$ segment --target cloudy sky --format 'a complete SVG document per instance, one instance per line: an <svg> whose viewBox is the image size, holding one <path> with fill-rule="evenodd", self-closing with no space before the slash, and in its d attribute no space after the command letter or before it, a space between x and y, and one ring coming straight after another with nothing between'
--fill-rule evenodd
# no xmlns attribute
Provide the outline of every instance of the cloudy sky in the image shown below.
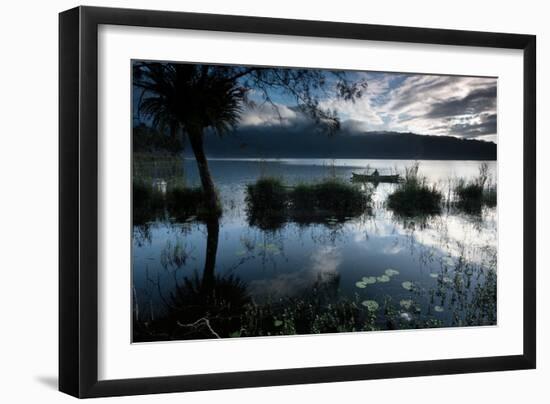
<svg viewBox="0 0 550 404"><path fill-rule="evenodd" d="M387 131L410 132L425 135L443 135L497 142L496 113L497 80L493 78L446 76L368 72L352 73L368 81L368 88L364 96L356 102L345 101L329 95L321 100L321 106L336 110L341 118L343 128L358 134L367 131ZM298 126L303 124L305 119L295 108L291 99L273 94L277 106L278 112L266 104L247 108L243 113L240 124L244 128L271 126Z"/></svg>

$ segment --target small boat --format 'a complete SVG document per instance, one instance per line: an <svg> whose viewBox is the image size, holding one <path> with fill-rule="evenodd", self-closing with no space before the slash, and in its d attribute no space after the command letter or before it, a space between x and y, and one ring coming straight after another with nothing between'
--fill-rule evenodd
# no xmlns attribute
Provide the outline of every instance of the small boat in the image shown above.
<svg viewBox="0 0 550 404"><path fill-rule="evenodd" d="M388 183L396 183L400 181L400 177L398 174L392 175L382 175L364 174L352 173L352 177L351 180L355 182L365 182Z"/></svg>

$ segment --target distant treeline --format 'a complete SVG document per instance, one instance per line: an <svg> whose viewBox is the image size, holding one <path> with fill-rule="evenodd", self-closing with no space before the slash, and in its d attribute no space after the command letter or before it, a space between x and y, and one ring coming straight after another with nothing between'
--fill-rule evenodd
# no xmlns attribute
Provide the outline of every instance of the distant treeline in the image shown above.
<svg viewBox="0 0 550 404"><path fill-rule="evenodd" d="M342 131L330 136L326 134L313 131L299 131L276 125L259 129L241 129L220 138L212 133L205 133L205 151L209 157L300 158L364 158L399 159L492 160L497 160L497 147L496 143L445 136L418 135L411 133L387 132L375 132L353 133ZM182 146L179 140L172 140L166 135L154 134L153 130L141 126L134 128L134 151L181 150ZM185 155L192 156L191 147L184 142L183 147Z"/></svg>
<svg viewBox="0 0 550 404"><path fill-rule="evenodd" d="M455 137L420 135L409 133L387 132L370 132L359 134L352 134L342 131L331 136L321 133L298 133L291 131L285 131L278 127L259 130L241 130L221 138L208 134L205 138L205 150L210 157L252 157L275 158L355 158L406 159L496 160L497 154L497 146L494 142L460 139ZM186 147L185 154L190 153L190 148Z"/></svg>

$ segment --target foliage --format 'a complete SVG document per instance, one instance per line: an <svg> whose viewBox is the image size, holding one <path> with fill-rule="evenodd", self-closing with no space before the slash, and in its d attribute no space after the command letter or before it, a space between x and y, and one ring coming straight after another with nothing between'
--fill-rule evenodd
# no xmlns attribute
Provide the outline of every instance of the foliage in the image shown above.
<svg viewBox="0 0 550 404"><path fill-rule="evenodd" d="M341 71L335 71L308 69L270 68L254 66L232 66L180 63L166 63L139 61L133 63L133 84L140 92L139 115L151 120L154 127L172 132L181 130L188 136L197 129L201 131L208 127L220 134L228 132L238 123L239 117L245 105L252 107L256 104L249 99L248 94L253 90L263 103L278 109L272 97L273 91L289 96L295 101L297 108L319 125L325 126L331 131L339 129L340 123L335 111L322 108L319 101L320 96L326 93L329 86L335 90L333 95L337 98L352 101L362 97L367 85L364 80L351 80L348 73Z"/></svg>
<svg viewBox="0 0 550 404"><path fill-rule="evenodd" d="M135 180L133 183L133 221L134 225L142 225L157 220L167 218L173 219L179 222L184 222L191 218L198 220L205 220L211 217L219 217L219 211L212 211L211 207L205 202L204 191L199 187L190 188L176 184L165 190L160 189L145 181Z"/></svg>
<svg viewBox="0 0 550 404"><path fill-rule="evenodd" d="M357 187L341 181L337 179L325 179L324 181L314 184L300 184L293 188L290 193L290 198L293 209L298 210L317 210L341 213L347 212L351 215L356 212L365 210L368 200L368 196Z"/></svg>
<svg viewBox="0 0 550 404"><path fill-rule="evenodd" d="M289 192L280 179L269 177L263 177L253 184L248 184L246 187L246 195L245 200L247 204L256 210L267 212L273 212L284 211L288 205L288 200Z"/></svg>
<svg viewBox="0 0 550 404"><path fill-rule="evenodd" d="M457 204L460 209L466 212L479 214L483 205L486 205L492 207L496 206L497 199L496 186L491 184L489 174L487 162L479 165L479 175L468 183L461 178L454 190L457 197Z"/></svg>
<svg viewBox="0 0 550 404"><path fill-rule="evenodd" d="M142 225L156 218L161 217L164 212L164 199L161 193L153 189L152 186L140 181L134 181L133 186L132 198L133 220L134 225Z"/></svg>
<svg viewBox="0 0 550 404"><path fill-rule="evenodd" d="M220 338L327 333L377 330L376 314L357 300L343 298L336 302L331 301L341 281L338 276L316 281L311 288L298 298L288 297L262 303L255 302L247 293L245 285L237 278L229 276L225 278L218 276L212 289L205 289L198 278L186 279L170 297L166 314L158 319L146 321L134 321L134 341L138 342L162 340Z"/></svg>
<svg viewBox="0 0 550 404"><path fill-rule="evenodd" d="M491 207L495 207L497 204L497 192L496 185L488 187L484 190L483 198L483 202L486 206Z"/></svg>
<svg viewBox="0 0 550 404"><path fill-rule="evenodd" d="M356 217L368 211L371 194L363 191L358 187L333 178L326 179L318 183L308 184L302 183L293 187L285 185L280 179L267 177L263 177L253 184L247 184L246 195L247 212L250 224L255 225L263 229L275 229L281 227L286 221L295 221L299 223L310 223L318 221L323 222L330 218L337 222L349 217Z"/></svg>
<svg viewBox="0 0 550 404"><path fill-rule="evenodd" d="M427 185L426 179L418 174L419 164L415 162L412 166L405 169L404 181L398 185L395 191L389 195L387 200L389 208L399 215L406 216L414 216L439 213L442 196L441 192L434 186Z"/></svg>
<svg viewBox="0 0 550 404"><path fill-rule="evenodd" d="M309 69L271 68L247 66L231 66L182 63L168 63L137 61L133 63L133 88L139 91L138 119L146 118L162 133L168 132L175 145L179 136L187 136L195 155L205 199L211 213L221 212L219 201L209 169L204 147L205 130L208 128L221 135L230 131L237 126L245 105L254 106L248 98L248 93L252 90L279 113L277 105L272 98L272 90L294 98L297 108L314 121L316 126L326 128L331 133L340 128L340 122L335 111L322 108L319 103L320 95L325 94L328 86L335 91L335 96L344 100L353 101L361 97L366 86L365 80L349 81L346 72ZM334 80L329 82L328 75Z"/></svg>

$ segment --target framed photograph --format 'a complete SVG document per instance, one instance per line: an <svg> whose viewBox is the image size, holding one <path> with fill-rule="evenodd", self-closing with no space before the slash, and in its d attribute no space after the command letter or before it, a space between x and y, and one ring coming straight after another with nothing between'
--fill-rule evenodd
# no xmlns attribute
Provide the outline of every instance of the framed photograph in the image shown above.
<svg viewBox="0 0 550 404"><path fill-rule="evenodd" d="M60 13L60 332L59 389L78 398L480 372L536 368L535 300L535 83L536 37L525 35L157 11L80 7Z"/></svg>

